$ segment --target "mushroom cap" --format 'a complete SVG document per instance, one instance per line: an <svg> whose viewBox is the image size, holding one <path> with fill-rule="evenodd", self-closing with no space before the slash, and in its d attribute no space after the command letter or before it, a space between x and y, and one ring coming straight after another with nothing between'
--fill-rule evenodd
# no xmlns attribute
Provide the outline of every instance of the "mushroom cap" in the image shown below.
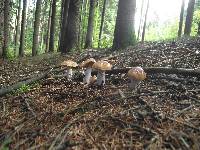
<svg viewBox="0 0 200 150"><path fill-rule="evenodd" d="M72 67L77 67L79 65L77 63L71 60L65 60L67 61L63 61L61 64L61 66Z"/></svg>
<svg viewBox="0 0 200 150"><path fill-rule="evenodd" d="M100 60L102 61L97 61L97 62L93 64L92 68L102 71L109 70L111 70L112 66L111 64L106 61L104 61Z"/></svg>
<svg viewBox="0 0 200 150"><path fill-rule="evenodd" d="M133 68L129 70L127 75L128 75L129 78L137 80L144 80L146 78L146 74L142 68L140 67L133 67Z"/></svg>
<svg viewBox="0 0 200 150"><path fill-rule="evenodd" d="M79 66L82 67L86 68L91 67L92 67L92 65L97 61L93 58L91 58L87 59L87 60L82 62Z"/></svg>

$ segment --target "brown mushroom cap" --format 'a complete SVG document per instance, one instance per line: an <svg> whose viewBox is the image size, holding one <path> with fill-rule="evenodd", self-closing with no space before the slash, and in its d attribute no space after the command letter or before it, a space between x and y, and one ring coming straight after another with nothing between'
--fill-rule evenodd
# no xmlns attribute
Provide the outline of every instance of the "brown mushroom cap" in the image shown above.
<svg viewBox="0 0 200 150"><path fill-rule="evenodd" d="M99 61L95 63L94 63L92 67L92 68L103 71L107 70L111 70L112 66L111 64L106 61Z"/></svg>
<svg viewBox="0 0 200 150"><path fill-rule="evenodd" d="M146 78L146 74L142 68L140 67L133 67L133 68L129 70L127 75L129 76L127 77L137 80L144 80Z"/></svg>
<svg viewBox="0 0 200 150"><path fill-rule="evenodd" d="M77 63L71 60L65 60L67 61L63 61L61 64L61 66L71 67L74 68L72 67L77 67L79 65Z"/></svg>
<svg viewBox="0 0 200 150"><path fill-rule="evenodd" d="M97 61L93 58L89 58L91 59L87 59L87 60L82 62L79 66L82 67L86 68L91 67L92 67L92 65Z"/></svg>

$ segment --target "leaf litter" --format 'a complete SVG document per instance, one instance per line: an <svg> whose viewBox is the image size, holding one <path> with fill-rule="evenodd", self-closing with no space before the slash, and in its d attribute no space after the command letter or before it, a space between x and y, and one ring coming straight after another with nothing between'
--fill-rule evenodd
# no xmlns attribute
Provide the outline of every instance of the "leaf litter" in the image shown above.
<svg viewBox="0 0 200 150"><path fill-rule="evenodd" d="M136 91L132 91L127 87L128 79L125 74L117 73L106 77L106 84L103 88L92 85L87 87L83 85L81 76L77 73L72 81L68 81L65 77L52 77L61 73L55 71L45 78L41 80L29 90L25 90L20 93L13 93L0 97L0 148L21 149L200 149L200 89L200 77L196 77L177 75L173 74L169 75L163 73L147 74L147 79L141 82ZM113 63L114 68L119 68L136 66L149 67L163 67L200 69L200 38L193 38L191 39L183 39L170 42L146 42L144 45L140 44L122 51L114 52L106 49L98 50L87 50L79 55L75 54L68 56L61 56L58 54L49 54L27 59L8 62L4 62L0 68L1 87L5 87L14 83L30 78L34 75L43 72L49 68L60 69L59 65L63 60L70 59L80 61L90 57L97 59L105 59Z"/></svg>

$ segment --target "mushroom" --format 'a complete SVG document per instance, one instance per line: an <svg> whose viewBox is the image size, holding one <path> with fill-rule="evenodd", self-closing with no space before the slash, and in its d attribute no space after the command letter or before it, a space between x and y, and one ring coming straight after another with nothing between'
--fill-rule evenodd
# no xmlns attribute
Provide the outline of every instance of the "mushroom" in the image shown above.
<svg viewBox="0 0 200 150"><path fill-rule="evenodd" d="M95 74L94 76L91 76L89 82L89 84L94 84L92 83L96 82L97 78Z"/></svg>
<svg viewBox="0 0 200 150"><path fill-rule="evenodd" d="M101 61L103 60L99 61L93 64L92 68L96 69L98 71L97 78L97 85L101 85L101 84L105 85L105 71L107 70L111 70L112 66L111 64L106 61Z"/></svg>
<svg viewBox="0 0 200 150"><path fill-rule="evenodd" d="M92 65L96 62L94 58L89 58L91 59L86 59L88 60L84 61L79 65L81 66L79 67L86 68L85 73L84 71L85 77L83 79L83 83L85 83L89 84L91 75L92 67Z"/></svg>
<svg viewBox="0 0 200 150"><path fill-rule="evenodd" d="M140 67L133 67L133 68L129 70L127 76L128 74L128 76L131 81L129 85L129 86L131 89L135 89L138 84L143 80L146 78L146 74L142 68Z"/></svg>
<svg viewBox="0 0 200 150"><path fill-rule="evenodd" d="M77 67L79 65L77 63L71 60L65 60L67 61L64 61L60 64L62 65L60 66L67 67L67 71L66 69L65 72L67 75L67 79L71 80L69 79L71 79L73 74L72 69L73 68Z"/></svg>

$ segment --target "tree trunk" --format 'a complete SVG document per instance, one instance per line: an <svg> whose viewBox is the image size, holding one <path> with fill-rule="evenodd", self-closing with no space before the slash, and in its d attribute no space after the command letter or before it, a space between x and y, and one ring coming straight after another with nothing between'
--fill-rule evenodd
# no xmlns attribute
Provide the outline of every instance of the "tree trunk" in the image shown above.
<svg viewBox="0 0 200 150"><path fill-rule="evenodd" d="M138 30L137 41L138 39L139 41L141 28L142 24L143 13L144 5L144 0L142 0L141 8L140 13L140 18Z"/></svg>
<svg viewBox="0 0 200 150"><path fill-rule="evenodd" d="M143 43L144 41L146 28L147 17L149 8L149 0L148 0L147 5L146 11L145 14L145 18L143 27L142 36L141 42Z"/></svg>
<svg viewBox="0 0 200 150"><path fill-rule="evenodd" d="M178 33L178 37L181 37L182 32L183 20L184 12L185 4L185 0L182 0L182 3L180 15L179 26Z"/></svg>
<svg viewBox="0 0 200 150"><path fill-rule="evenodd" d="M106 4L107 0L104 0L103 8L101 17L101 21L99 35L98 44L98 48L100 48L101 43L101 39L103 28L104 20L106 8Z"/></svg>
<svg viewBox="0 0 200 150"><path fill-rule="evenodd" d="M70 0L64 0L64 1L63 16L61 21L62 21L61 31L60 46L60 51L63 52L65 48L64 49L65 42L64 44L66 35L65 34L67 29L68 15L69 6Z"/></svg>
<svg viewBox="0 0 200 150"><path fill-rule="evenodd" d="M47 27L46 29L48 22L47 24L49 17L47 14L49 14L47 10L48 9L49 1L50 0L44 0L43 3L44 1L44 6L42 10L42 14L41 25L41 29L40 38L41 36L40 45L40 50L44 51L43 50L46 52L46 50L44 50L44 46L46 43L46 35Z"/></svg>
<svg viewBox="0 0 200 150"><path fill-rule="evenodd" d="M61 52L64 54L71 51L76 48L78 47L78 33L80 20L79 19L80 11L79 6L80 8L80 2L82 1L78 0L71 0L69 6L67 22L67 28L65 34L66 35L64 41L64 48Z"/></svg>
<svg viewBox="0 0 200 150"><path fill-rule="evenodd" d="M10 30L9 25L10 17L9 19L10 15L9 16L10 11L10 0L5 0L4 3L4 38L3 53L3 57L6 58L7 56L8 49L9 45L9 28Z"/></svg>
<svg viewBox="0 0 200 150"><path fill-rule="evenodd" d="M86 28L86 20L87 16L86 18L87 12L88 0L83 0L82 2L82 6L81 10L82 10L80 18L81 16L82 20L81 18L82 25L81 23L82 28L82 32L81 35L82 33L81 42L81 48L84 47L85 37L86 33L85 29L86 31L85 26Z"/></svg>
<svg viewBox="0 0 200 150"><path fill-rule="evenodd" d="M115 50L125 48L129 46L134 45L136 41L135 36L135 31L134 27L135 19L136 0L127 0L125 3L123 0L119 0L118 6L118 10L117 15L115 29L114 34L113 47L112 45L113 50Z"/></svg>
<svg viewBox="0 0 200 150"><path fill-rule="evenodd" d="M3 56L3 34L4 22L3 11L0 11L0 58L4 57ZM0 1L0 10L3 10L4 6L4 1Z"/></svg>
<svg viewBox="0 0 200 150"><path fill-rule="evenodd" d="M50 5L49 12L48 21L48 25L46 37L45 41L46 43L46 47L45 51L46 53L49 52L49 42L50 38L49 37L50 33L51 21L51 17L52 9L51 4L52 6L52 0L50 0Z"/></svg>
<svg viewBox="0 0 200 150"><path fill-rule="evenodd" d="M191 30L192 25L193 17L194 10L195 0L189 0L188 4L187 13L185 24L184 35L189 36L190 36Z"/></svg>
<svg viewBox="0 0 200 150"><path fill-rule="evenodd" d="M85 44L85 48L89 48L92 47L92 39L93 33L94 19L95 5L95 1L97 0L90 0L90 7L89 14L88 23L87 32Z"/></svg>
<svg viewBox="0 0 200 150"><path fill-rule="evenodd" d="M53 0L52 3L52 9L51 20L50 35L49 50L51 52L55 51L54 50L54 42L55 38L54 40L55 35L54 37L55 33L55 23L56 19L55 21L56 17L55 19L56 15L56 0Z"/></svg>
<svg viewBox="0 0 200 150"><path fill-rule="evenodd" d="M60 30L59 34L58 47L57 51L60 51L60 47L61 37L62 23L64 11L64 6L65 0L61 0L61 4L60 17L59 26Z"/></svg>
<svg viewBox="0 0 200 150"><path fill-rule="evenodd" d="M17 48L18 44L19 40L18 42L19 38L20 26L20 22L21 18L20 20L21 16L21 6L22 0L19 0L18 12L17 19L16 29L15 40L15 55L17 55Z"/></svg>
<svg viewBox="0 0 200 150"><path fill-rule="evenodd" d="M39 32L40 22L41 12L42 0L37 0L36 5L35 17L34 26L33 40L32 55L32 56L36 56L38 52L39 40Z"/></svg>
<svg viewBox="0 0 200 150"><path fill-rule="evenodd" d="M22 57L24 56L24 49L25 35L26 20L26 14L27 4L27 0L23 0L23 5L22 16L21 27L20 42L19 52L19 56Z"/></svg>

